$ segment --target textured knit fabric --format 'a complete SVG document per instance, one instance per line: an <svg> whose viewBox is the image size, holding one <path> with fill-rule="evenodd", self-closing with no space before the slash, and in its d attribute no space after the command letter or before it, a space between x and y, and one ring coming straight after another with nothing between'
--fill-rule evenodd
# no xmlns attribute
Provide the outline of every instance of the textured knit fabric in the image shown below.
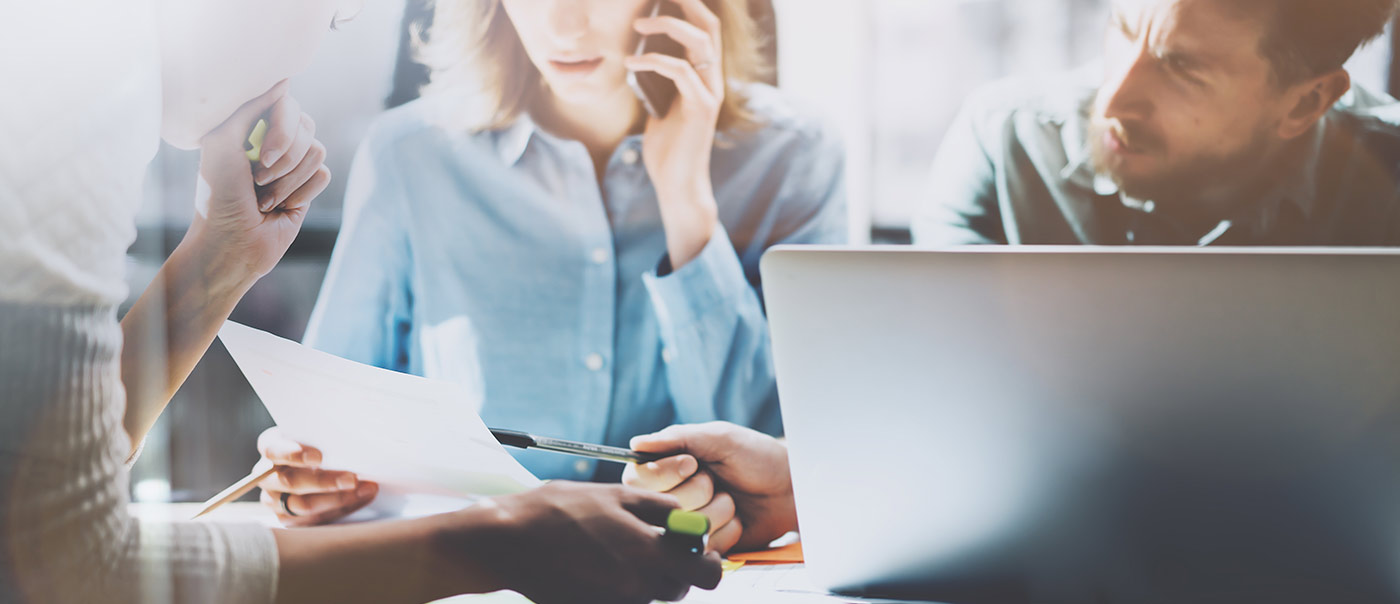
<svg viewBox="0 0 1400 604"><path fill-rule="evenodd" d="M125 253L135 236L134 216L140 204L145 167L156 150L161 107L157 41L148 0L43 0L0 3L0 83L0 227L0 603L151 603L202 602L263 603L273 600L278 561L275 541L266 527L205 524L142 524L129 516L127 458L131 446L122 424L125 401L120 369L121 333L114 308L126 298Z"/></svg>
<svg viewBox="0 0 1400 604"><path fill-rule="evenodd" d="M139 523L128 514L126 459L130 444L121 425L124 400L119 368L121 333L112 307L64 308L0 303L0 537L0 603L172 603L195 602L265 603L273 600L277 570L276 546L270 531L264 527L194 523L172 524Z"/></svg>
<svg viewBox="0 0 1400 604"><path fill-rule="evenodd" d="M148 0L3 1L0 5L0 79L5 90L0 95L0 265L0 300L47 304L116 305L125 299L124 252L135 239L134 215L139 207L145 168L157 149L161 108L158 45Z"/></svg>

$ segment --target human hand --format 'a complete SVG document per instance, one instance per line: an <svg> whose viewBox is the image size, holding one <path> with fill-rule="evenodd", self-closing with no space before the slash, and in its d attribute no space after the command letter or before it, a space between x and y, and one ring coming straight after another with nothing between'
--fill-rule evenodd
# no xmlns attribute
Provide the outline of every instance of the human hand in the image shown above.
<svg viewBox="0 0 1400 604"><path fill-rule="evenodd" d="M719 560L716 554L694 555L665 545L658 529L678 503L671 497L622 486L553 482L532 491L488 500L457 514L465 520L459 533L447 532L444 555L452 558L466 552L472 568L485 571L495 588L516 590L538 604L606 602L648 604L654 600L677 601L684 597L692 585L712 590L722 577ZM481 522L483 512L490 520Z"/></svg>
<svg viewBox="0 0 1400 604"><path fill-rule="evenodd" d="M657 193L672 266L678 269L699 255L709 241L719 218L711 181L710 160L725 91L720 20L701 0L660 0L677 4L683 9L684 19L667 16L638 19L633 28L643 35L667 35L686 48L686 60L654 52L626 58L626 68L635 72L653 72L674 81L678 90L677 99L665 117L648 119L643 137L643 159Z"/></svg>
<svg viewBox="0 0 1400 604"><path fill-rule="evenodd" d="M640 452L673 454L667 458L645 464L631 465L624 471L623 482L628 485L673 495L685 509L699 510L710 516L715 529L710 538L710 549L723 553L732 549L744 550L761 549L778 537L798 528L786 446L770 436L724 421L704 424L673 426L651 435L639 436L631 440L631 447ZM733 518L723 517L726 509Z"/></svg>
<svg viewBox="0 0 1400 604"><path fill-rule="evenodd" d="M275 464L275 472L259 483L262 503L276 512L280 521L286 526L312 526L332 522L355 512L373 501L380 489L377 483L359 480L354 473L319 469L323 455L317 449L294 442L281 433L276 426L263 432L258 439L258 449L262 456ZM285 510L282 503L284 493L287 497Z"/></svg>
<svg viewBox="0 0 1400 604"><path fill-rule="evenodd" d="M272 270L295 238L313 199L327 188L331 176L324 164L326 149L315 137L315 124L288 93L289 85L285 80L255 99L251 100L201 140L200 177L196 201L197 214L181 247L197 255L206 272L220 280L215 285L245 288ZM251 164L243 149L248 136L258 119L268 119L260 164Z"/></svg>

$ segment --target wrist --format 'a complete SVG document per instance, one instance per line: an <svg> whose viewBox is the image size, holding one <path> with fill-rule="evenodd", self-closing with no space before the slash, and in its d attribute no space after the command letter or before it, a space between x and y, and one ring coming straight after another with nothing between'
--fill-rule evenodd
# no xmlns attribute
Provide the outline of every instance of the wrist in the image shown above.
<svg viewBox="0 0 1400 604"><path fill-rule="evenodd" d="M485 500L464 510L440 516L428 540L431 559L439 563L445 562L442 576L453 577L452 593L487 593L512 588L507 579L499 574L489 562L499 555L499 548L511 546L509 537L513 532L513 520L494 500Z"/></svg>
<svg viewBox="0 0 1400 604"><path fill-rule="evenodd" d="M236 253L223 249L209 241L197 220L170 256L162 270L171 272L168 282L181 284L184 290L201 292L213 300L230 299L237 301L262 277L246 262L241 261Z"/></svg>
<svg viewBox="0 0 1400 604"><path fill-rule="evenodd" d="M655 182L658 202L664 217L668 211L689 211L704 210L715 211L717 205L709 175L708 167L694 172L694 174L704 174L704 177L689 176L683 179L680 186L667 186Z"/></svg>
<svg viewBox="0 0 1400 604"><path fill-rule="evenodd" d="M717 204L708 182L702 182L688 192L671 194L658 193L660 211L667 242L667 249L673 270L678 270L700 255L708 244L719 222Z"/></svg>

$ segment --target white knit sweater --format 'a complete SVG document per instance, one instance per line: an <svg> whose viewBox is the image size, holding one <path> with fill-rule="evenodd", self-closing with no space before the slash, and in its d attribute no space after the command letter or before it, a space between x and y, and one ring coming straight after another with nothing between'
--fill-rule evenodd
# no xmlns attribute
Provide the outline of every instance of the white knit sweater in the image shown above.
<svg viewBox="0 0 1400 604"><path fill-rule="evenodd" d="M114 308L125 298L124 256L135 235L134 220L146 167L156 147L160 110L157 43L147 0L30 0L0 4L0 148L0 604L94 602L171 604L189 602L265 603L274 600L278 563L275 540L265 527L209 524L141 524L128 514L126 457L131 445L121 423L125 402L120 369L121 333Z"/></svg>
<svg viewBox="0 0 1400 604"><path fill-rule="evenodd" d="M122 426L124 391L120 375L121 332L112 307L62 307L0 303L0 537L0 602L65 603L109 602L161 604L219 602L261 604L274 600L277 563L275 542L267 528L203 523L139 523L128 514L126 455L130 445Z"/></svg>

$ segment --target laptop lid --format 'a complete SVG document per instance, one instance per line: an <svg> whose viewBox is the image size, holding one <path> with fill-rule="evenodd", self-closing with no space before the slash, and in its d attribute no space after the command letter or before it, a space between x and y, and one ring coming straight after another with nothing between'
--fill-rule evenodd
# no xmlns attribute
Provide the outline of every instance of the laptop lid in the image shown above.
<svg viewBox="0 0 1400 604"><path fill-rule="evenodd" d="M1396 251L1035 248L915 249L784 247L768 252L762 267L780 394L809 574L835 592L955 602L1396 601L1400 594L1400 267Z"/></svg>

